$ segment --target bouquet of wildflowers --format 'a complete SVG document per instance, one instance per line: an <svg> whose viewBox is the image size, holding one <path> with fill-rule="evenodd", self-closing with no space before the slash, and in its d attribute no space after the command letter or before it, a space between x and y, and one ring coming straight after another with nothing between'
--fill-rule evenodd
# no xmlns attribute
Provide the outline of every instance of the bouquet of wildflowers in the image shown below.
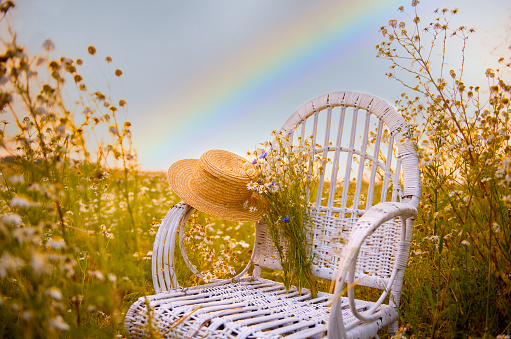
<svg viewBox="0 0 511 339"><path fill-rule="evenodd" d="M284 137L281 132L274 132L275 138L274 142L265 142L254 152L248 154L256 159L251 163L258 169L258 176L247 185L248 189L258 192L263 198L264 206L261 210L261 219L267 226L270 234L278 252L283 270L283 282L288 290L292 282L296 283L299 289L306 287L310 289L313 295L317 295L316 279L312 273L312 225L309 196L317 184L317 179L322 169L320 157L314 155L312 139L299 140L299 145L291 145L288 138Z"/></svg>

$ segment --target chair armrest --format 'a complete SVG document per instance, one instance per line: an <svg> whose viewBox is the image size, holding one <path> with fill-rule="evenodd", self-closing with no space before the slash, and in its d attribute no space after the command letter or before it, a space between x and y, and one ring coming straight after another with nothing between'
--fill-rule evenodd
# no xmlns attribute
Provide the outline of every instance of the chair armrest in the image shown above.
<svg viewBox="0 0 511 339"><path fill-rule="evenodd" d="M176 235L181 224L186 221L193 208L185 203L181 202L172 207L162 221L155 238L153 246L152 265L152 276L155 293L159 293L177 289L179 286L174 266L174 259Z"/></svg>
<svg viewBox="0 0 511 339"><path fill-rule="evenodd" d="M184 227L189 216L195 209L182 201L171 208L163 220L159 228L153 244L152 269L152 276L155 293L159 293L178 289L180 288L175 269L175 263L174 258L175 250L176 236L179 230L179 245L182 258L192 273L202 279L205 279L204 275L191 263L185 249L183 236L184 234ZM252 256L245 268L234 277L227 279L213 279L208 285L216 285L238 280L242 278L251 266L254 260L254 253L257 251L253 251Z"/></svg>
<svg viewBox="0 0 511 339"><path fill-rule="evenodd" d="M402 222L401 243L410 242L412 229L406 229L406 219L417 216L417 209L411 203L397 202L384 202L376 205L367 210L359 219L353 228L349 236L348 241L342 252L336 274L336 284L333 296L332 303L328 334L329 338L346 338L346 329L343 322L341 303L341 295L343 291L344 283L347 279L348 287L348 295L351 309L354 315L361 320L366 321L373 321L379 317L378 313L371 314L374 310L385 298L396 276L402 257L403 247L400 251L388 286L378 301L376 306L372 308L363 315L359 314L354 306L354 277L355 267L359 251L361 246L367 237L373 233L379 226L386 222L395 218L400 217Z"/></svg>

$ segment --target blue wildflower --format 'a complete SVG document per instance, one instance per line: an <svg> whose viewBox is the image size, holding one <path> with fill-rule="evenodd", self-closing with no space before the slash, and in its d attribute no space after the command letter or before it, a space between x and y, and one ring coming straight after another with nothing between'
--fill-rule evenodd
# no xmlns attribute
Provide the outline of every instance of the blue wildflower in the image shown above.
<svg viewBox="0 0 511 339"><path fill-rule="evenodd" d="M285 217L284 219L283 217L283 222L285 223L289 223L290 219L289 217Z"/></svg>
<svg viewBox="0 0 511 339"><path fill-rule="evenodd" d="M265 158L268 154L269 153L265 152L259 156L259 159L261 159Z"/></svg>
<svg viewBox="0 0 511 339"><path fill-rule="evenodd" d="M253 166L254 165L257 163L257 159L254 159L252 162Z"/></svg>

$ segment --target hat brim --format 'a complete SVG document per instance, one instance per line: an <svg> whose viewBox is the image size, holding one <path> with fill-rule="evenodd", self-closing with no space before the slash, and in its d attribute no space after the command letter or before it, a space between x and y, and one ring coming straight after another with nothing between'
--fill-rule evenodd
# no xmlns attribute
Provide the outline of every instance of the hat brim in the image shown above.
<svg viewBox="0 0 511 339"><path fill-rule="evenodd" d="M170 186L174 193L186 203L200 211L220 219L242 222L250 222L260 220L260 216L256 211L252 212L247 208L242 205L238 206L227 206L220 203L205 199L201 196L198 188L193 185L192 178L194 173L199 165L199 159L183 159L172 164L168 170L167 179ZM257 198L253 194L249 201L249 206L257 206Z"/></svg>

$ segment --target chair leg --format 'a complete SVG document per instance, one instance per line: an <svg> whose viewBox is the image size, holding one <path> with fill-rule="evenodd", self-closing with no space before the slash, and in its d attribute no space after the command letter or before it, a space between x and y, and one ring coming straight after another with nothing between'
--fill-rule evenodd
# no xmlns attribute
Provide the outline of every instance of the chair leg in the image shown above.
<svg viewBox="0 0 511 339"><path fill-rule="evenodd" d="M396 321L388 325L388 337L390 338L396 334L396 333L399 329L399 325L398 321Z"/></svg>
<svg viewBox="0 0 511 339"><path fill-rule="evenodd" d="M253 271L252 276L257 279L261 277L261 267L258 265L254 265L254 267Z"/></svg>

